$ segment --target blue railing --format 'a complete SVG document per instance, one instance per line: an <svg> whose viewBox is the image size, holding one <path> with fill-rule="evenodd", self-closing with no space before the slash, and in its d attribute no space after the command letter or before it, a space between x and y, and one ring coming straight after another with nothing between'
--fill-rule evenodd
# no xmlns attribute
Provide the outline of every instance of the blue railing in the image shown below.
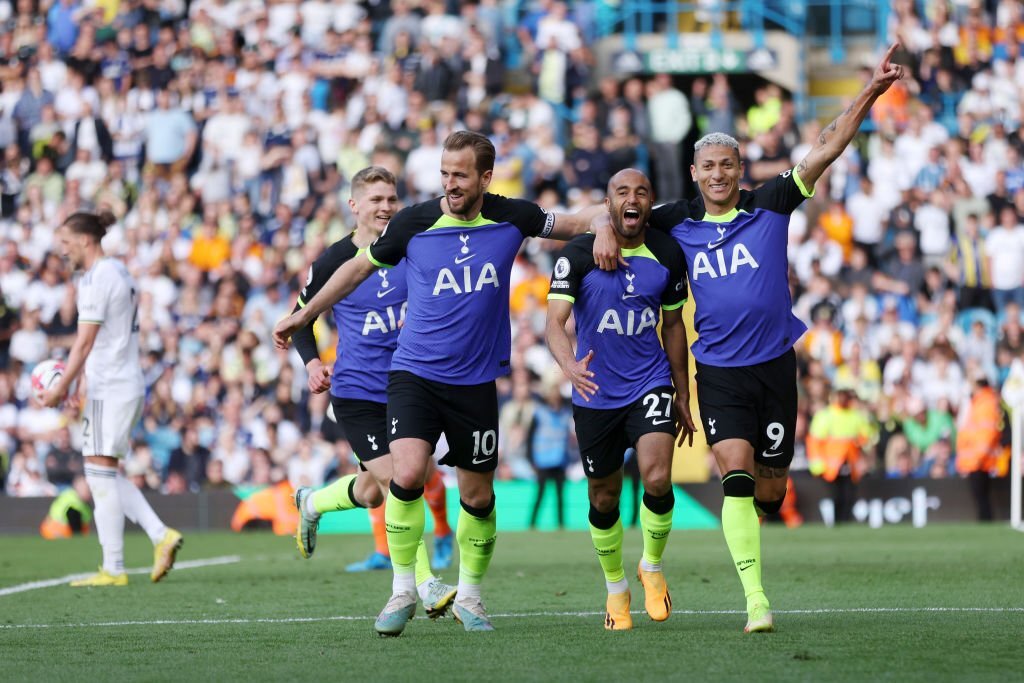
<svg viewBox="0 0 1024 683"><path fill-rule="evenodd" d="M663 31L670 48L678 47L680 19L687 14L701 17L701 26L706 27L714 47L721 47L723 32L738 22L738 28L752 34L757 47L763 46L767 30L780 30L796 36L805 36L812 44L828 46L832 62L843 63L847 46L853 42L874 41L877 45L885 42L889 3L873 0L720 0L710 3L645 0L598 0L598 35L605 36L622 33L627 47L634 50L639 35Z"/></svg>
<svg viewBox="0 0 1024 683"><path fill-rule="evenodd" d="M660 0L578 0L568 3L574 7L587 3L594 30L598 38L621 34L626 48L635 51L639 36L657 33L665 36L667 47L674 50L679 47L682 25L690 24L696 30L709 33L712 48L722 49L724 32L738 30L751 34L755 48L764 47L767 31L781 31L800 38L801 64L807 47L825 47L833 64L844 64L848 48L858 45L880 46L885 44L890 3L876 0L721 0L705 3L694 0L683 2ZM510 67L519 66L519 46L514 29L530 6L530 0L509 0L503 4L506 15L506 58ZM795 94L799 111L805 117L818 118L837 103L830 97L808 98L806 88L806 71L802 68L797 77L800 84ZM567 122L572 118L560 112Z"/></svg>
<svg viewBox="0 0 1024 683"><path fill-rule="evenodd" d="M680 19L688 15L706 17L709 21L701 21L701 29L709 31L713 47L721 48L723 31L737 24L741 30L751 33L757 46L762 48L767 30L781 30L795 36L804 36L813 46L827 46L833 63L843 63L848 45L870 41L880 46L886 39L889 3L876 0L721 0L706 4L692 0L685 2L658 0L578 0L571 5L591 2L598 38L622 33L628 48L634 49L639 35L663 31L670 48L678 48ZM527 0L511 0L504 3L506 27L514 28L532 3ZM516 67L520 48L513 29L506 32L505 49L511 65Z"/></svg>

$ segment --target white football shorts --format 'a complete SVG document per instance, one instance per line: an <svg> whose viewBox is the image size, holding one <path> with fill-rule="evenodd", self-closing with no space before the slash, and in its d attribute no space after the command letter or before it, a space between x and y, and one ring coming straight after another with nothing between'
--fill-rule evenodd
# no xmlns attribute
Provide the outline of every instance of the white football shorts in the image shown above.
<svg viewBox="0 0 1024 683"><path fill-rule="evenodd" d="M82 417L82 456L107 456L119 458L125 457L129 453L131 431L142 415L144 399L142 396L128 400L108 399L88 399L85 404Z"/></svg>

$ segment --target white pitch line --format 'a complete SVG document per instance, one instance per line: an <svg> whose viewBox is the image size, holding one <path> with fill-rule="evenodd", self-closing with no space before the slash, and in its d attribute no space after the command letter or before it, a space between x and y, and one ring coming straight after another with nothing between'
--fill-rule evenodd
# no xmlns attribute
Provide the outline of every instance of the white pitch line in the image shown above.
<svg viewBox="0 0 1024 683"><path fill-rule="evenodd" d="M0 630L15 629L83 628L173 625L218 625L261 624L282 625L323 622L350 621L370 621L374 616L354 616L340 615L321 617L256 618L168 620L141 620L86 623L50 624L0 624ZM1024 613L1024 607L926 607L882 608L826 608L799 610L773 610L775 614L805 615L810 614L894 613ZM507 613L491 614L491 618L584 617L604 616L604 611L546 612ZM672 610L675 615L746 615L744 610ZM632 614L644 614L643 610L632 610ZM424 616L418 619L428 619Z"/></svg>
<svg viewBox="0 0 1024 683"><path fill-rule="evenodd" d="M67 584L72 581L84 578L92 574L86 573L68 575L60 578L35 581L0 589L0 597L32 590L57 586ZM241 562L241 557L236 555L175 562L174 569L178 570L230 564ZM148 568L132 568L125 571L129 574L147 574L152 570Z"/></svg>

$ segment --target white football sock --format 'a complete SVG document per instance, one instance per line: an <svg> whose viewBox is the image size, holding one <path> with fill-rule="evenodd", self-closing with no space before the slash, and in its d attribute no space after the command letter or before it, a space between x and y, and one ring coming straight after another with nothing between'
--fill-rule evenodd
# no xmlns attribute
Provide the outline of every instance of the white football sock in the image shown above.
<svg viewBox="0 0 1024 683"><path fill-rule="evenodd" d="M662 566L660 562L656 563L652 563L647 561L646 559L642 559L640 564L643 571L652 572L662 572Z"/></svg>
<svg viewBox="0 0 1024 683"><path fill-rule="evenodd" d="M393 576L393 594L417 594L417 590L415 582L415 572L401 573L396 572Z"/></svg>
<svg viewBox="0 0 1024 683"><path fill-rule="evenodd" d="M418 595L425 604L429 598L429 590L433 583L438 580L436 577L432 577L432 578L417 585L416 588Z"/></svg>
<svg viewBox="0 0 1024 683"><path fill-rule="evenodd" d="M481 599L481 586L479 583L473 584L464 583L460 578L457 591L457 601L462 602L471 598Z"/></svg>
<svg viewBox="0 0 1024 683"><path fill-rule="evenodd" d="M119 473L117 477L117 485L120 495L121 504L125 515L128 519L142 527L154 545L160 542L166 533L167 528L154 511L139 489L133 483Z"/></svg>
<svg viewBox="0 0 1024 683"><path fill-rule="evenodd" d="M95 508L94 516L97 532L103 553L103 569L111 574L124 574L124 516L117 484L117 469L93 464L85 464L86 480L92 494Z"/></svg>

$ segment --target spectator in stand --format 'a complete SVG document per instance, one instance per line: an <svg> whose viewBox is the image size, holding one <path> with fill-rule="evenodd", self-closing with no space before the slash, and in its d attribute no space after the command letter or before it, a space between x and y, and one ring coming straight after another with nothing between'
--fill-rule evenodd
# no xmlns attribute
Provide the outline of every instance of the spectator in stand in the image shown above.
<svg viewBox="0 0 1024 683"><path fill-rule="evenodd" d="M817 305L812 311L813 326L804 335L802 341L803 348L801 350L804 355L819 362L827 376L834 377L837 367L843 363L842 350L842 336L835 325L836 310L831 304L824 302Z"/></svg>
<svg viewBox="0 0 1024 683"><path fill-rule="evenodd" d="M1000 213L998 226L990 231L985 241L985 253L989 261L989 270L992 280L992 296L996 310L1003 310L1010 301L1020 306L1024 306L1024 228L1019 221L1015 211L1007 206Z"/></svg>
<svg viewBox="0 0 1024 683"><path fill-rule="evenodd" d="M798 249L794 264L797 275L802 283L808 283L814 275L822 275L828 278L833 278L839 273L843 263L843 247L831 238L823 227L819 225L814 228L811 233L811 239L803 243Z"/></svg>
<svg viewBox="0 0 1024 683"><path fill-rule="evenodd" d="M914 395L920 395L921 385L926 368L924 363L919 356L919 346L916 335L908 338L896 338L888 348L895 351L885 363L883 369L883 380L884 390L890 394L898 385Z"/></svg>
<svg viewBox="0 0 1024 683"><path fill-rule="evenodd" d="M858 400L864 405L874 405L881 396L882 378L880 367L875 360L863 357L860 341L851 340L842 347L843 361L835 373L835 385L851 387L854 391Z"/></svg>
<svg viewBox="0 0 1024 683"><path fill-rule="evenodd" d="M580 123L573 126L573 140L574 148L567 158L564 171L566 179L571 186L586 191L603 189L606 185L610 176L608 156L601 147L597 130L593 125Z"/></svg>
<svg viewBox="0 0 1024 683"><path fill-rule="evenodd" d="M72 481L84 475L83 465L80 451L72 447L70 430L66 426L58 431L54 443L45 456L45 470L46 478L57 487L63 488L72 485ZM83 478L81 483L85 483Z"/></svg>
<svg viewBox="0 0 1024 683"><path fill-rule="evenodd" d="M655 76L648 86L648 99L647 108L650 119L650 144L655 175L656 195L660 203L683 198L683 157L681 145L689 133L692 125L692 118L688 101L684 94L674 86L670 75L662 73Z"/></svg>
<svg viewBox="0 0 1024 683"><path fill-rule="evenodd" d="M145 146L147 164L158 176L167 179L172 175L181 173L191 158L195 147L197 137L195 123L181 107L172 108L171 95L168 90L157 90L155 100L156 108L149 113L146 124Z"/></svg>
<svg viewBox="0 0 1024 683"><path fill-rule="evenodd" d="M938 339L928 352L921 378L921 396L930 407L947 406L950 414L956 413L963 399L966 382L955 352L949 342L944 339Z"/></svg>
<svg viewBox="0 0 1024 683"><path fill-rule="evenodd" d="M907 171L906 162L895 153L894 137L886 136L882 138L879 154L872 158L868 166L868 176L871 180L874 190L874 195L883 207L887 209L893 209L899 205L902 199L901 193L910 187L910 182L912 178Z"/></svg>
<svg viewBox="0 0 1024 683"><path fill-rule="evenodd" d="M895 240L895 254L889 257L876 277L874 283L876 291L892 294L902 298L905 302L915 296L921 289L924 283L925 274L924 267L916 255L917 242L914 233L905 230L897 233Z"/></svg>
<svg viewBox="0 0 1024 683"><path fill-rule="evenodd" d="M828 210L819 216L819 224L824 230L829 239L840 246L842 250L842 259L844 263L849 261L853 245L853 219L846 209L844 202L839 199L833 199L829 204ZM942 255L945 256L945 250Z"/></svg>
<svg viewBox="0 0 1024 683"><path fill-rule="evenodd" d="M184 428L181 444L171 452L167 467L168 474L174 472L179 474L188 490L196 492L202 488L206 481L208 466L210 458L210 450L200 443L198 431L194 425L189 425Z"/></svg>
<svg viewBox="0 0 1024 683"><path fill-rule="evenodd" d="M861 178L859 190L846 201L846 207L853 221L852 236L853 244L863 250L871 265L877 264L878 247L882 240L884 233L884 224L888 213L875 195L873 182L867 174Z"/></svg>
<svg viewBox="0 0 1024 683"><path fill-rule="evenodd" d="M933 445L941 439L955 439L955 425L951 414L945 407L946 403L930 409L924 399L913 394L907 404L906 414L902 423L902 429L912 449L914 463L920 463L928 454Z"/></svg>
<svg viewBox="0 0 1024 683"><path fill-rule="evenodd" d="M958 283L958 309L963 310L974 308L982 308L993 310L991 266L992 262L988 255L986 241L981 237L979 217L972 213L967 215L963 231L957 234L956 243L951 252L947 274L953 282Z"/></svg>
<svg viewBox="0 0 1024 683"><path fill-rule="evenodd" d="M928 150L926 161L917 173L913 185L914 189L923 193L931 193L943 186L947 176L946 164L942 156L942 147L934 146Z"/></svg>

